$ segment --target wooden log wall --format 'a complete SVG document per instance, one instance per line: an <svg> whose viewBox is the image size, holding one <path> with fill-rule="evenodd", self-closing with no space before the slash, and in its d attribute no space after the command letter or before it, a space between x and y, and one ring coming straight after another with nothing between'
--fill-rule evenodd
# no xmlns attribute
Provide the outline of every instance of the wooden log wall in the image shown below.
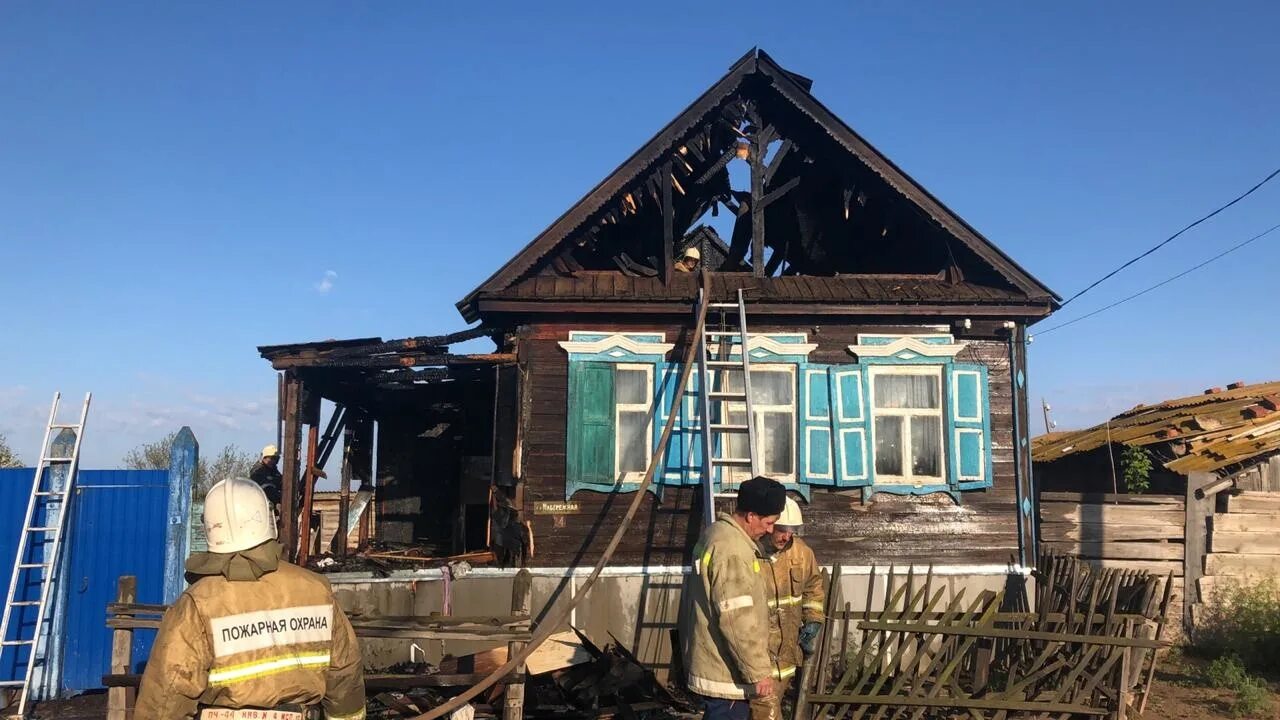
<svg viewBox="0 0 1280 720"><path fill-rule="evenodd" d="M1253 581L1280 576L1280 492L1244 491L1237 495L1222 498L1218 511L1212 516L1209 530L1208 551L1204 563L1204 575L1197 581L1202 602L1192 608L1193 623L1200 613L1205 601L1213 601L1215 589L1231 584L1247 584Z"/></svg>
<svg viewBox="0 0 1280 720"><path fill-rule="evenodd" d="M1018 544L1012 429L1012 393L1007 342L989 336L984 339L964 338L970 344L957 359L986 364L989 373L993 448L994 486L988 490L964 492L962 506L943 496L915 497L880 494L864 505L861 490L837 492L814 488L811 502L805 506L805 537L822 564L877 565L913 563L942 565L1017 564ZM529 386L520 451L524 489L524 517L530 520L537 554L530 563L544 568L593 563L615 528L631 495L578 491L571 500L579 507L574 514L537 514L537 502L564 502L568 356L557 343L568 339L569 330L628 332L661 331L676 345L670 356L680 358L689 329L682 326L598 326L555 324L524 325L517 340L519 363ZM650 495L633 526L635 530L614 555L614 566L683 565L701 529L698 488L663 488L660 497ZM857 333L922 332L918 327L823 324L819 329L807 324L772 326L752 324L751 333L804 332L820 346L809 357L816 363L848 363L856 360L846 348L856 343Z"/></svg>
<svg viewBox="0 0 1280 720"><path fill-rule="evenodd" d="M1043 492L1039 496L1041 545L1043 549L1078 558L1095 567L1146 571L1163 578L1172 573L1175 578L1168 616L1174 619L1182 617L1184 590L1184 540L1186 516L1184 497L1167 495L1095 494Z"/></svg>

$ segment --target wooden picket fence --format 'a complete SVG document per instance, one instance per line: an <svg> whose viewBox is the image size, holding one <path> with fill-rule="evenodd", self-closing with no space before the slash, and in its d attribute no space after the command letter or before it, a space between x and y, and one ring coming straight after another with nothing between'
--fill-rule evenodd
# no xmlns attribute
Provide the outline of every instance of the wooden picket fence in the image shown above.
<svg viewBox="0 0 1280 720"><path fill-rule="evenodd" d="M1172 579L1136 570L1091 567L1075 558L1046 554L1035 577L1034 606L1021 579L1012 577L1004 590L986 590L969 597L963 587L953 591L929 569L922 574L889 572L883 609L853 612L839 595L839 573L833 578L830 607L839 608L825 629L816 662L802 673L796 717L836 720L950 718L960 713L976 720L1052 715L1063 719L1074 715L1125 718L1141 714L1154 673L1169 605ZM873 607L870 591L865 608Z"/></svg>

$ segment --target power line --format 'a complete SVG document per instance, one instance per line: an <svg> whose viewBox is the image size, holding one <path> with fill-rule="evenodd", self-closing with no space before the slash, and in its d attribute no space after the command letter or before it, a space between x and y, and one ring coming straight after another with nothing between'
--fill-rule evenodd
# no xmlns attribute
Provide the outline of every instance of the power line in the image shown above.
<svg viewBox="0 0 1280 720"><path fill-rule="evenodd" d="M1063 302L1060 307L1064 307L1071 302L1140 260L1152 254L1186 232L1231 207L1253 193L1275 177L1280 174L1280 167L1276 170L1245 192L1232 200L1186 226L1158 244L1126 262L1092 283Z"/></svg>
<svg viewBox="0 0 1280 720"><path fill-rule="evenodd" d="M1280 224L1277 224L1259 234L1228 249L1186 270L1141 291L1084 315L1034 334L1034 336L1039 336L1071 325L1133 300L1202 268L1280 229Z"/></svg>

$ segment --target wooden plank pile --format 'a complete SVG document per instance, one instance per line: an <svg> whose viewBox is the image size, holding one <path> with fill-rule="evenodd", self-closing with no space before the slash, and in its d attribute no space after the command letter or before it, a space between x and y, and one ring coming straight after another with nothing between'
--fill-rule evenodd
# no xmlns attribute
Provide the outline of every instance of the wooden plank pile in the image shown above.
<svg viewBox="0 0 1280 720"><path fill-rule="evenodd" d="M1212 601L1216 589L1232 584L1248 584L1258 580L1280 576L1280 492L1245 492L1225 498L1226 511L1213 514L1209 536L1209 552L1205 555L1204 576L1197 581L1202 602L1192 608L1193 624L1204 611L1204 600Z"/></svg>

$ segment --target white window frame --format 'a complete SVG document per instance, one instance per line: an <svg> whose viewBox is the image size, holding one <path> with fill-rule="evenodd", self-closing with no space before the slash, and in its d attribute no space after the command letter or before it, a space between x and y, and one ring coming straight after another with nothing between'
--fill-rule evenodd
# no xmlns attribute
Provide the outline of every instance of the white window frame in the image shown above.
<svg viewBox="0 0 1280 720"><path fill-rule="evenodd" d="M901 446L903 475L892 475L875 472L874 483L888 485L910 485L918 487L928 484L946 484L948 475L946 431L947 425L946 411L948 403L945 394L944 365L899 365L873 366L869 368L866 392L871 394L869 406L871 415L869 425L871 436L869 457L872 470L876 467L877 454L876 419L882 416L903 417L903 442ZM913 408L881 409L876 406L875 379L887 375L910 375L936 377L938 384L938 407L934 409ZM913 450L910 417L938 417L939 425L938 443L940 450L939 475L915 475L912 468Z"/></svg>
<svg viewBox="0 0 1280 720"><path fill-rule="evenodd" d="M654 365L645 363L614 363L615 388L617 384L617 376L620 371L644 371L647 379L645 386L648 399L645 403L618 403L615 390L614 417L615 470L614 476L624 483L642 481L645 470L623 472L620 465L622 454L622 432L621 415L625 412L646 412L648 419L644 431L645 457L652 458L653 428L654 376Z"/></svg>
<svg viewBox="0 0 1280 720"><path fill-rule="evenodd" d="M753 401L752 408L755 415L754 428L763 453L764 448L762 439L760 435L763 431L763 414L769 412L790 412L792 421L790 425L792 457L791 461L792 469L789 475L768 475L783 484L795 484L798 479L799 449L797 442L797 432L801 409L798 404L797 365L793 363L775 363L751 362L751 371L753 375L763 372L785 372L790 378L792 397L790 405L763 405ZM726 488L734 487L751 477L750 468L729 466L721 473L722 485ZM723 403L729 413L745 413L745 402L729 402ZM740 369L729 369L714 372L726 372L741 373ZM767 473L764 458L762 454L761 459L762 472ZM716 384L715 387L721 388L723 384Z"/></svg>

